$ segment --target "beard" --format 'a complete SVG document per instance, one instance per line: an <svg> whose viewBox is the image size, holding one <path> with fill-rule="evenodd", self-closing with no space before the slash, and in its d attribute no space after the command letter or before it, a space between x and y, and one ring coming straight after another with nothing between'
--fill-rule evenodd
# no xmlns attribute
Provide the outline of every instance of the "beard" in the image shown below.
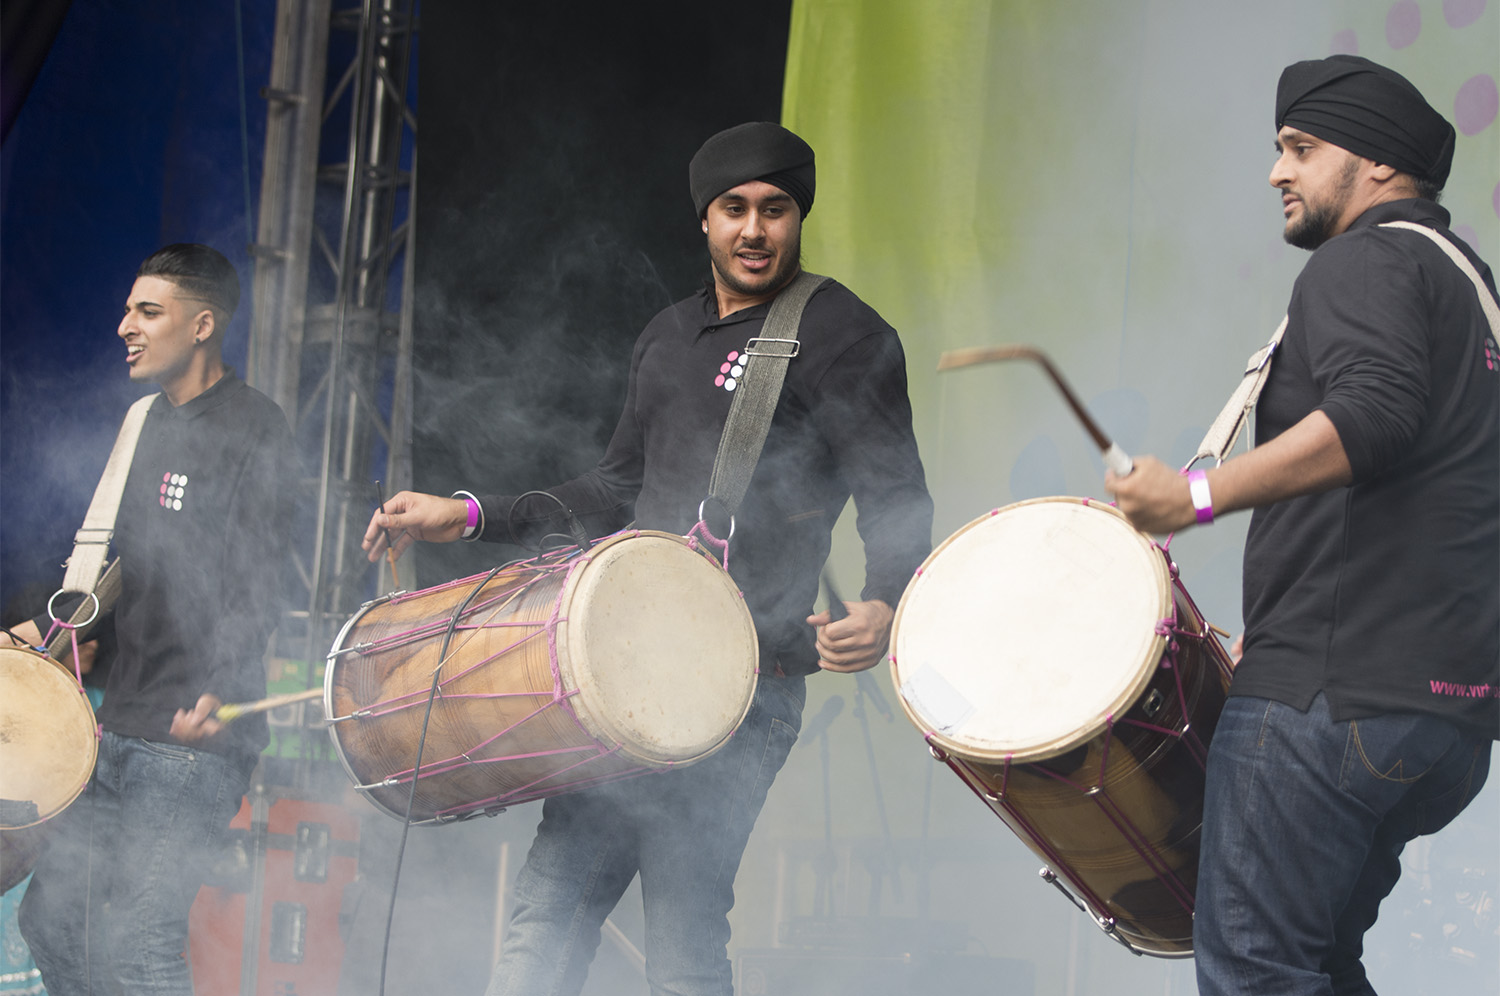
<svg viewBox="0 0 1500 996"><path fill-rule="evenodd" d="M734 254L725 252L709 241L710 259L718 282L734 293L749 297L777 293L791 282L800 268L800 237L784 246L778 254L774 269L750 279L743 279L733 272ZM735 248L760 249L764 246L742 243Z"/></svg>
<svg viewBox="0 0 1500 996"><path fill-rule="evenodd" d="M1315 203L1303 199L1304 211L1300 221L1288 223L1283 234L1284 241L1292 246L1310 251L1316 249L1333 237L1337 226L1346 208L1356 181L1360 163L1356 157L1351 155L1340 171L1333 189L1326 200Z"/></svg>

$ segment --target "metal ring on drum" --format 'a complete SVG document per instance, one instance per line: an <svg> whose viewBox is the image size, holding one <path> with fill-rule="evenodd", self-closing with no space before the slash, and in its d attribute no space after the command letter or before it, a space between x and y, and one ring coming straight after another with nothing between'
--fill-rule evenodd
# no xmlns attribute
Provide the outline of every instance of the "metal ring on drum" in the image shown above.
<svg viewBox="0 0 1500 996"><path fill-rule="evenodd" d="M388 815L404 820L435 669L439 674L412 810L413 823L440 823L499 811L510 805L696 762L722 747L750 709L757 679L757 635L741 594L726 572L692 540L674 534L635 530L604 538L583 554L573 549L417 592L395 594L368 604L342 628L329 655L325 678L325 708L336 750L357 788Z"/></svg>
<svg viewBox="0 0 1500 996"><path fill-rule="evenodd" d="M949 766L1047 865L1043 874L1090 914L1101 928L1134 952L1167 957L1190 956L1206 751L1228 687L1231 664L1188 594L1166 552L1111 506L1082 498L1054 497L1016 503L971 521L934 550L910 582L896 611L891 644L891 673L907 716L923 733L935 758Z"/></svg>

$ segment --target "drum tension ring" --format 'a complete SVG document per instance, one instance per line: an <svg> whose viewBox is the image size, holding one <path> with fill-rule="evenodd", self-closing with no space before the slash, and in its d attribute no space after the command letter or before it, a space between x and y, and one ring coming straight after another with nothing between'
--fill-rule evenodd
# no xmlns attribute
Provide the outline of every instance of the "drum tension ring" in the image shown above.
<svg viewBox="0 0 1500 996"><path fill-rule="evenodd" d="M1164 695L1160 689L1151 689L1142 704L1142 710L1148 718L1154 718L1161 709L1165 699Z"/></svg>

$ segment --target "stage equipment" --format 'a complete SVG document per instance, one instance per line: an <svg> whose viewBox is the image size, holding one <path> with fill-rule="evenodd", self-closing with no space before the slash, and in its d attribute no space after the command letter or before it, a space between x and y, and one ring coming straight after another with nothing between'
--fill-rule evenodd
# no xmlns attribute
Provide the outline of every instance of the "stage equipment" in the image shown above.
<svg viewBox="0 0 1500 996"><path fill-rule="evenodd" d="M332 996L338 989L344 946L339 921L345 891L355 879L359 855L358 819L341 806L295 798L257 789L245 798L231 825L228 844L209 881L200 890L189 915L189 956L196 992L248 996Z"/></svg>
<svg viewBox="0 0 1500 996"><path fill-rule="evenodd" d="M282 616L274 656L312 661L322 660L340 624L382 583L357 546L372 507L370 481L379 476L394 491L410 487L412 292L416 181L416 118L410 72L417 28L414 0L376 0L334 11L331 0L279 0L270 81L260 92L267 102L266 138L254 255L247 381L277 402L290 421L302 466L312 474L298 482L295 520L288 524L297 573L283 602L296 608ZM301 788L309 780L287 770Z"/></svg>

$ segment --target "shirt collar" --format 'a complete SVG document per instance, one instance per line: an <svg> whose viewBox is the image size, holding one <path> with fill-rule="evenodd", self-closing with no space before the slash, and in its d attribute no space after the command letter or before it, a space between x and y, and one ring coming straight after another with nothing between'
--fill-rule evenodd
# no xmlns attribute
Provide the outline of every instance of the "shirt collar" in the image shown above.
<svg viewBox="0 0 1500 996"><path fill-rule="evenodd" d="M1390 221L1408 221L1434 228L1448 229L1451 218L1450 213L1435 202L1419 198L1408 198L1383 202L1368 209L1351 223L1346 231L1378 225Z"/></svg>
<svg viewBox="0 0 1500 996"><path fill-rule="evenodd" d="M232 368L225 365L223 376L210 387L197 396L179 406L173 407L168 400L163 410L185 420L193 419L225 403L242 382Z"/></svg>
<svg viewBox="0 0 1500 996"><path fill-rule="evenodd" d="M764 319L768 314L772 302L768 301L736 311L724 319L718 316L717 297L713 284L710 280L698 293L702 327L704 331L720 327L725 327L752 320Z"/></svg>

